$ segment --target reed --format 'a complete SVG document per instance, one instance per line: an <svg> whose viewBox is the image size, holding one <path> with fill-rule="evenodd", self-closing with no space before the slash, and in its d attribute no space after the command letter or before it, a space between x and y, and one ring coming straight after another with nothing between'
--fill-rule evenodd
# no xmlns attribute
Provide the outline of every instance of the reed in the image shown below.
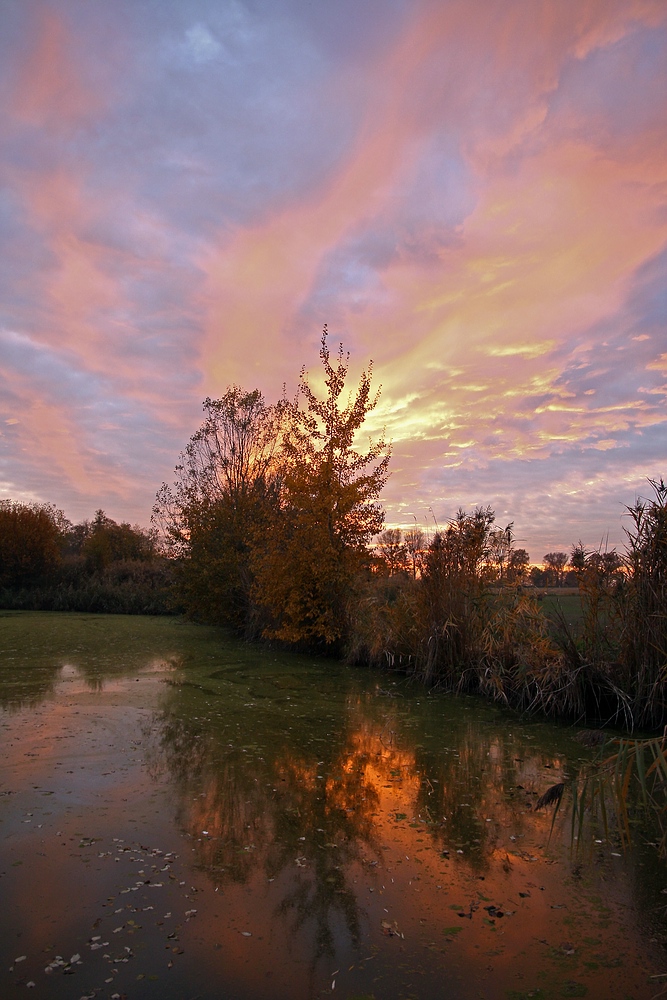
<svg viewBox="0 0 667 1000"><path fill-rule="evenodd" d="M667 485L662 481L649 480L654 496L648 499L638 499L634 506L627 508L630 526L625 532L628 540L626 557L627 581L618 591L617 604L621 627L619 636L620 658L625 678L631 687L633 717L637 726L652 728L664 725L667 703Z"/></svg>
<svg viewBox="0 0 667 1000"><path fill-rule="evenodd" d="M662 857L667 857L667 728L663 736L640 739L616 738L605 742L592 762L581 769L576 777L552 786L542 795L536 804L536 810L554 805L550 836L565 792L571 796L570 836L573 851L580 852L593 845L595 833L599 830L609 840L614 829L623 849L630 847L633 841L632 830L640 820L658 832L653 842Z"/></svg>

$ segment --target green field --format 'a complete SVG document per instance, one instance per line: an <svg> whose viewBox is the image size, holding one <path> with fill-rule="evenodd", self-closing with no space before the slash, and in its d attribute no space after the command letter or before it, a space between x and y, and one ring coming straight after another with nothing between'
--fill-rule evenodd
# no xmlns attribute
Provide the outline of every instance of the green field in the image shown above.
<svg viewBox="0 0 667 1000"><path fill-rule="evenodd" d="M574 634L580 634L583 623L583 609L579 593L569 588L563 588L560 594L555 588L541 596L537 596L538 604L545 615L554 621L558 620L560 612L568 625L572 630Z"/></svg>

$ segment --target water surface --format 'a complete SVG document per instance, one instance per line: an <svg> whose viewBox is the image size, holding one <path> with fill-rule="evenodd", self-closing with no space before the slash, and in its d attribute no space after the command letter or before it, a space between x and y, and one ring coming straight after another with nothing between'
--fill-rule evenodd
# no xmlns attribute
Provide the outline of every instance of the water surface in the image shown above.
<svg viewBox="0 0 667 1000"><path fill-rule="evenodd" d="M334 997L486 1000L585 996L639 1000L660 995L667 983L663 939L667 875L649 848L624 852L599 836L574 856L569 849L569 821L563 809L549 843L550 814L533 809L538 795L577 769L587 752L572 738L575 731L512 715L473 699L433 696L395 676L243 645L222 632L166 619L66 614L0 613L0 924L0 997L114 997L194 1000Z"/></svg>

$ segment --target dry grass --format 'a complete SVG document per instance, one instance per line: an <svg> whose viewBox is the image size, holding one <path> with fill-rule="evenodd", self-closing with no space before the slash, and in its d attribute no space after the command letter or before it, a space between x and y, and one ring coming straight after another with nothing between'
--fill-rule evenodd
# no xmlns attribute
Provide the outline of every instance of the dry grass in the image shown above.
<svg viewBox="0 0 667 1000"><path fill-rule="evenodd" d="M488 508L459 514L444 531L435 534L422 558L420 578L393 577L368 581L365 597L350 610L351 632L347 658L404 670L425 684L446 690L478 693L511 707L575 721L635 728L661 728L667 720L667 488L662 481L651 483L655 496L628 509L630 524L625 558L614 552L588 552L581 545L574 547L572 561L579 579L579 594L550 599L546 615L534 595L489 581L487 570L493 514ZM576 602L576 621L560 601Z"/></svg>

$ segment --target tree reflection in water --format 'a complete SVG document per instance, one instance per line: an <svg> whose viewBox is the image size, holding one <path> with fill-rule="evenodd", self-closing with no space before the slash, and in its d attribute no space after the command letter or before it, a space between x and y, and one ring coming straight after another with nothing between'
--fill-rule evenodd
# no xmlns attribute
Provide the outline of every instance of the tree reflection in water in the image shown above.
<svg viewBox="0 0 667 1000"><path fill-rule="evenodd" d="M152 908L159 899L170 916L198 910L198 920L181 928L188 948L176 947L165 913L143 921L144 952L157 977L166 962L180 995L192 995L206 982L239 996L313 996L330 992L334 968L338 968L336 995L438 996L445 978L462 998L513 988L517 962L532 992L566 961L595 994L628 986L651 958L637 913L659 912L661 877L602 843L582 868L559 849L571 830L564 806L549 844L550 815L532 808L543 791L575 770L585 752L567 729L517 717L472 698L431 697L402 679L226 642L219 632L165 621L122 622L66 616L3 623L4 682L0 703L6 705L3 727L11 792L12 838L6 838L7 874L27 928L34 919L30 900L47 896L62 930L78 919L69 954L77 954L90 932L90 905L103 921L121 906ZM133 885L135 859L119 849L124 844L166 848L181 868ZM75 871L83 875L80 911L64 903ZM66 848L83 832L93 839L79 851ZM574 940L578 948L553 952L553 942ZM46 923L36 954L54 940ZM8 908L8 928L20 924ZM44 828L31 821L44 813ZM597 941L586 943L591 926Z"/></svg>
<svg viewBox="0 0 667 1000"><path fill-rule="evenodd" d="M355 734L343 731L316 756L286 740L271 756L259 754L254 743L241 747L230 745L225 734L187 715L178 715L173 707L160 715L161 747L164 759L179 792L178 823L195 841L199 864L216 884L247 881L258 866L271 881L292 873L278 911L291 919L293 932L312 922L315 928L316 958L334 952L334 926L340 917L353 944L360 938L360 911L351 881L352 865L367 863L367 853L380 860L381 853L373 816L378 796L355 746Z"/></svg>
<svg viewBox="0 0 667 1000"><path fill-rule="evenodd" d="M178 792L177 822L194 841L198 864L216 885L248 882L258 871L281 887L282 897L275 913L289 921L292 933L311 927L315 941L313 960L335 953L342 929L353 947L359 944L364 911L354 884L362 868L382 867L385 841L401 829L405 838L427 833L432 847L441 855L463 850L470 872L478 875L507 858L507 830L519 841L526 827L548 821L530 810L545 760L544 754L528 754L508 730L450 719L431 749L414 738L410 704L378 696L378 691L356 692L329 705L326 723L314 713L286 719L277 703L264 704L255 718L252 705L230 707L214 687L176 682L158 719L150 723L160 730L160 751L152 766L166 766ZM557 774L562 762L555 756L545 766ZM258 742L242 741L238 734L252 732Z"/></svg>

